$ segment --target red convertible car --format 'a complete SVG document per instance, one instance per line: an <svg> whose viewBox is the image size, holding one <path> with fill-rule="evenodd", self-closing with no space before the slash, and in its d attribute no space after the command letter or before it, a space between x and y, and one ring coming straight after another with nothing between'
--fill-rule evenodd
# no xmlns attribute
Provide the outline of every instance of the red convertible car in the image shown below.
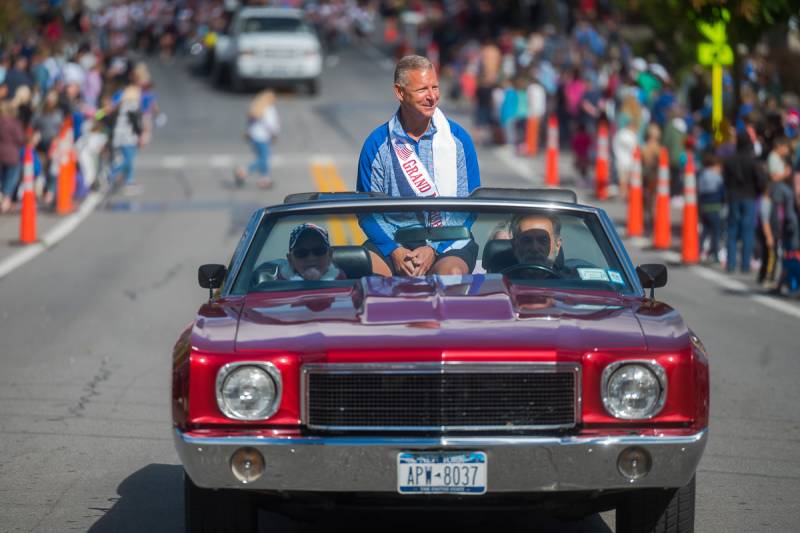
<svg viewBox="0 0 800 533"><path fill-rule="evenodd" d="M282 204L255 212L228 265L202 265L198 279L210 296L174 346L172 405L175 443L185 469L186 522L188 531L255 531L259 508L288 512L334 507L526 508L572 519L615 508L618 532L690 532L694 528L695 472L707 441L709 402L708 360L703 345L674 309L655 298L654 290L667 282L666 266L653 264L634 267L609 217L599 208L578 204L572 191L479 189L468 198L400 199L360 193L313 193L292 195ZM374 276L374 260L397 245L412 250L430 246L434 259L454 257L469 270L431 275L412 258L402 275ZM377 227L392 238L388 243L365 242Z"/></svg>

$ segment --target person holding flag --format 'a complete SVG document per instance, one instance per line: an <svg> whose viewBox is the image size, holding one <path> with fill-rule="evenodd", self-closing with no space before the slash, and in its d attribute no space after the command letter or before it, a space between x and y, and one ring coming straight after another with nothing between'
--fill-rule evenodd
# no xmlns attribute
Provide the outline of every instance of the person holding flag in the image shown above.
<svg viewBox="0 0 800 533"><path fill-rule="evenodd" d="M464 128L446 117L438 107L440 96L438 77L434 67L427 58L416 55L404 56L397 64L394 75L394 93L401 106L389 121L376 128L366 139L361 150L358 166L357 190L363 192L380 192L390 196L409 197L465 197L480 185L480 173L474 145L470 136ZM414 227L471 226L474 219L464 214L447 212L364 214L358 221L368 238L365 244L371 255L373 273L386 276L395 275L422 276L427 274L464 275L473 271L479 248L473 239L439 242L399 243L393 238L398 229Z"/></svg>

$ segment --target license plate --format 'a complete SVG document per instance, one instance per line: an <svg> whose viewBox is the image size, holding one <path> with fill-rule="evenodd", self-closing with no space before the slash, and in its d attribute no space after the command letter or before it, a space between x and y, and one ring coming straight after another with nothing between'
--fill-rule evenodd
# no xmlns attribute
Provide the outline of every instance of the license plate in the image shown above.
<svg viewBox="0 0 800 533"><path fill-rule="evenodd" d="M486 492L487 467L487 457L485 452L423 452L400 452L398 456L398 492L402 494L438 493L449 494L482 494Z"/></svg>

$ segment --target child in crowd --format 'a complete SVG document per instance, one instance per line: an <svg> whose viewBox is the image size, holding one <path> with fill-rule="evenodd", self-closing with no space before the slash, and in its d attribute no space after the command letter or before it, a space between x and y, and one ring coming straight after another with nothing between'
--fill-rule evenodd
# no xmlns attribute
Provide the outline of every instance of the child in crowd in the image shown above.
<svg viewBox="0 0 800 533"><path fill-rule="evenodd" d="M705 247L706 241L710 240L706 256L708 261L712 263L719 263L718 254L722 223L721 213L724 200L724 188L721 162L719 157L712 153L706 153L703 157L703 169L699 176L697 184L699 208L702 230L699 243L701 255Z"/></svg>
<svg viewBox="0 0 800 533"><path fill-rule="evenodd" d="M250 143L255 157L254 161L246 168L237 166L234 173L235 183L239 186L244 185L247 176L257 172L259 176L257 184L260 188L268 188L273 185L273 181L270 177L270 170L271 146L280 131L280 123L276 105L276 96L272 90L264 90L255 97L251 103L248 115L248 124L246 136Z"/></svg>

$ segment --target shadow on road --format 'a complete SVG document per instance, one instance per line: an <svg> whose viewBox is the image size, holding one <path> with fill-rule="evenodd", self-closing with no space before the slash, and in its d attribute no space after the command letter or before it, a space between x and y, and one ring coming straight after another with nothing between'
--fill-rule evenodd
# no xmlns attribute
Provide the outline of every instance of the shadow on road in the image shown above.
<svg viewBox="0 0 800 533"><path fill-rule="evenodd" d="M583 520L572 522L564 522L546 517L524 513L434 513L407 511L402 513L396 511L391 513L363 515L349 514L337 516L337 529L356 531L380 531L384 533L407 533L411 530L415 533L439 533L443 531L457 531L467 533L484 533L488 531L499 531L507 533L613 533L599 515L595 514ZM305 529L290 530L305 533L319 533L330 530L330 521L324 521ZM270 531L285 531L282 529L270 529Z"/></svg>
<svg viewBox="0 0 800 533"><path fill-rule="evenodd" d="M106 512L89 530L90 533L143 533L178 532L183 531L183 469L181 465L150 464L127 477L117 488L118 499L112 500L113 505L107 509L91 509Z"/></svg>
<svg viewBox="0 0 800 533"><path fill-rule="evenodd" d="M506 532L547 533L612 533L599 514L576 522L563 522L536 515L517 513L443 513L408 511L359 513L355 512L335 512L323 515L314 523L299 522L276 514L262 512L260 516L260 531L288 533L319 533L330 530L335 522L336 529L352 531L414 532L458 530L465 533L497 530ZM103 511L104 515L89 529L89 533L159 533L163 532L178 533L184 530L183 511L183 468L179 465L151 464L131 474L117 488L118 497L110 500L113 505L109 508L92 508L91 511Z"/></svg>

